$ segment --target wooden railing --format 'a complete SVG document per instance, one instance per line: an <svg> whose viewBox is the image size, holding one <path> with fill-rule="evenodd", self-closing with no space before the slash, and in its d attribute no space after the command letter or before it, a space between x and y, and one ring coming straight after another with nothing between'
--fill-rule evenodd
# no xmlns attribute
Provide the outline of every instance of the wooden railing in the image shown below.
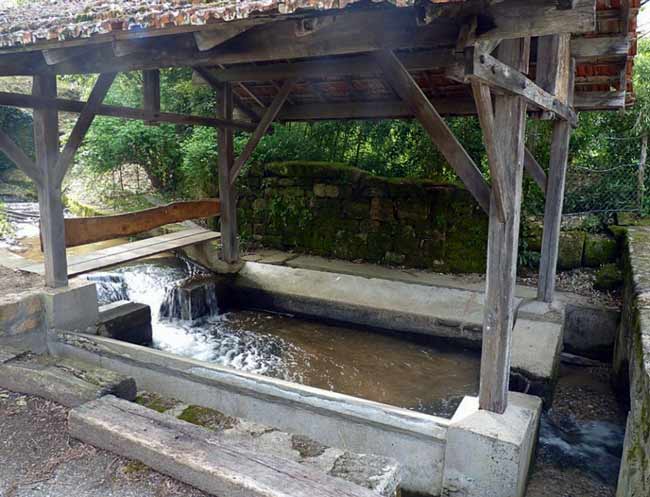
<svg viewBox="0 0 650 497"><path fill-rule="evenodd" d="M137 234L168 224L189 220L216 216L220 214L220 199L202 199L204 200L175 202L169 204L140 211L116 215L65 219L65 239L66 247L70 247L118 238Z"/></svg>

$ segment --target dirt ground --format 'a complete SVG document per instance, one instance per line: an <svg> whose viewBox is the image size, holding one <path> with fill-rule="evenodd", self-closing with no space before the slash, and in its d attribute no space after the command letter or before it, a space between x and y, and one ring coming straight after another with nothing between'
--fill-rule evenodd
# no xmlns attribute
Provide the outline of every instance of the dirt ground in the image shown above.
<svg viewBox="0 0 650 497"><path fill-rule="evenodd" d="M11 269L0 265L0 295L13 294L35 289L43 287L43 277L39 275Z"/></svg>
<svg viewBox="0 0 650 497"><path fill-rule="evenodd" d="M207 497L204 493L151 470L140 464L93 447L70 438L67 432L67 409L59 405L39 398L17 394L0 389L0 491L1 497Z"/></svg>

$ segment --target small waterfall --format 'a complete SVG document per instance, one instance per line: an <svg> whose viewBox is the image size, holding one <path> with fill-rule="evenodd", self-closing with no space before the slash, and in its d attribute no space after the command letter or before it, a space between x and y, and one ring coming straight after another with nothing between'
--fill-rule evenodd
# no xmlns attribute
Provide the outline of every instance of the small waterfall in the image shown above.
<svg viewBox="0 0 650 497"><path fill-rule="evenodd" d="M219 285L216 277L205 275L198 275L186 279L167 289L165 297L160 307L159 314L160 318L174 319L179 319L187 321L193 321L203 318L219 314L219 301L218 297Z"/></svg>
<svg viewBox="0 0 650 497"><path fill-rule="evenodd" d="M87 276L86 279L95 283L97 290L99 304L102 305L123 300L129 300L128 286L123 274L117 273L96 273Z"/></svg>

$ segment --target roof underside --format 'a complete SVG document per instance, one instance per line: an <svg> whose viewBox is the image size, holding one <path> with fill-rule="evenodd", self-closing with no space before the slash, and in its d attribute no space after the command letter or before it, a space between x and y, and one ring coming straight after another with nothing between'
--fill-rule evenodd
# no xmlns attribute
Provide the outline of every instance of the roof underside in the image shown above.
<svg viewBox="0 0 650 497"><path fill-rule="evenodd" d="M363 50L346 49L347 38L338 36L337 29L344 29L334 15L350 19L354 28L354 15L361 16L357 28L360 35L374 28L371 15L383 14L382 23L400 23L403 19L413 20L412 37L417 38L421 19L432 12L435 18L453 19L452 25L440 24L439 31L458 28L467 15L504 0L433 0L433 4L404 0L377 3L370 0L222 0L217 2L142 0L115 2L100 0L58 1L31 6L0 10L0 74L27 74L55 70L59 73L99 71L90 61L72 65L69 52L77 50L80 55L109 60L107 71L133 55L119 43L142 43L142 49L156 48L161 53L179 49L178 63L161 63L160 67L179 65L199 65L212 68L217 76L233 82L240 103L259 115L278 92L284 72L293 73L298 80L279 119L288 120L369 117L408 117L412 114L399 101L379 72L364 65ZM576 108L580 110L620 108L633 102L632 83L633 58L636 53L636 18L640 0L596 0L596 31L572 36L572 51L576 61ZM444 115L474 114L469 86L446 77L446 70L455 50L454 44L433 46L425 35L425 44L406 48L395 47L420 86ZM273 53L273 38L264 34L275 28L279 44L283 39L281 21L297 19L296 37L315 40L307 56L302 56L302 48L288 49L286 55ZM245 63L228 54L241 51L249 39L263 44L268 38L269 48L256 51L261 56L247 58ZM534 79L536 40L532 40L530 75ZM205 54L217 54L222 63L216 64ZM182 62L183 53L187 57L198 57L195 63ZM335 65L339 68L331 73L326 69ZM441 63L421 64L434 59ZM124 71L132 67L125 63ZM313 70L322 64L323 70Z"/></svg>

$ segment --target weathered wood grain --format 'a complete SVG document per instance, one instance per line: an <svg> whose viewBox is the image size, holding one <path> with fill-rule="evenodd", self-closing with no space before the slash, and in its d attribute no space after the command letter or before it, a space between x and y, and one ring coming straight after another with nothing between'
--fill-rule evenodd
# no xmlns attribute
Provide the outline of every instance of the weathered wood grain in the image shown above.
<svg viewBox="0 0 650 497"><path fill-rule="evenodd" d="M136 212L109 216L105 216L78 218L65 218L66 247L76 246L138 234L164 225L189 220L217 216L220 212L220 203L218 199L178 202Z"/></svg>
<svg viewBox="0 0 650 497"><path fill-rule="evenodd" d="M27 156L23 150L7 135L4 131L0 130L0 151L2 152L18 167L31 179L38 185L42 185L42 175L33 160Z"/></svg>
<svg viewBox="0 0 650 497"><path fill-rule="evenodd" d="M65 246L65 232L61 186L61 182L57 178L56 166L59 156L59 135L58 112L53 109L36 109L33 114L34 126L34 141L36 161L42 180L37 187L38 192L41 234L41 239L44 252L45 281L46 285L53 288L66 286L68 282ZM57 95L56 76L35 76L33 83L33 94L40 97L53 98Z"/></svg>
<svg viewBox="0 0 650 497"><path fill-rule="evenodd" d="M164 112L150 113L143 109L101 104L96 110L96 115L144 121L163 122L182 125L193 125L213 127L225 127L253 131L256 126L247 122L231 120L224 120L212 117L197 116ZM43 97L39 95L29 95L7 92L0 92L0 105L3 105L22 108L47 109L81 114L87 102L61 98L51 97Z"/></svg>
<svg viewBox="0 0 650 497"><path fill-rule="evenodd" d="M218 164L219 194L221 202L221 224L222 258L226 263L236 263L239 259L239 247L237 223L237 196L236 185L230 181L234 163L233 134L231 129L220 128L218 132ZM232 87L230 83L223 83L218 95L217 114L220 119L231 120L233 111Z"/></svg>
<svg viewBox="0 0 650 497"><path fill-rule="evenodd" d="M342 479L329 476L317 468L250 449L233 440L227 441L212 435L210 431L144 407L110 396L73 409L70 413L68 425L72 436L93 445L142 462L152 468L211 494L226 497L379 497L377 493Z"/></svg>
<svg viewBox="0 0 650 497"><path fill-rule="evenodd" d="M559 248L559 241L562 213L571 128L566 122L554 122L553 127L546 197L539 272L538 291L537 295L538 299L547 302L552 302L554 294L557 261ZM567 59L560 65L563 71L556 74L557 81L546 83L555 87L559 90L564 85L568 106L573 104L574 79L575 75L575 59L570 59L570 53L560 44L549 44L548 49L557 51L556 56L549 58L557 60L563 57Z"/></svg>
<svg viewBox="0 0 650 497"><path fill-rule="evenodd" d="M528 148L525 148L524 165L525 170L533 179L539 186L543 193L546 193L547 185L547 178L546 174L544 170L529 150Z"/></svg>
<svg viewBox="0 0 650 497"><path fill-rule="evenodd" d="M502 414L506 409L510 370L512 334L514 323L514 298L521 203L524 154L524 137L526 118L526 104L520 96L504 95L495 97L494 112L494 141L499 144L501 159L494 169L510 192L504 205L507 214L505 222L501 222L497 215L495 190L492 191L490 207L485 299L479 397L479 408ZM499 59L509 66L518 67L525 56L525 40L503 40L498 48Z"/></svg>
<svg viewBox="0 0 650 497"><path fill-rule="evenodd" d="M143 108L152 115L160 112L160 70L147 70L143 72ZM147 120L144 122L150 125L158 123L154 121Z"/></svg>

